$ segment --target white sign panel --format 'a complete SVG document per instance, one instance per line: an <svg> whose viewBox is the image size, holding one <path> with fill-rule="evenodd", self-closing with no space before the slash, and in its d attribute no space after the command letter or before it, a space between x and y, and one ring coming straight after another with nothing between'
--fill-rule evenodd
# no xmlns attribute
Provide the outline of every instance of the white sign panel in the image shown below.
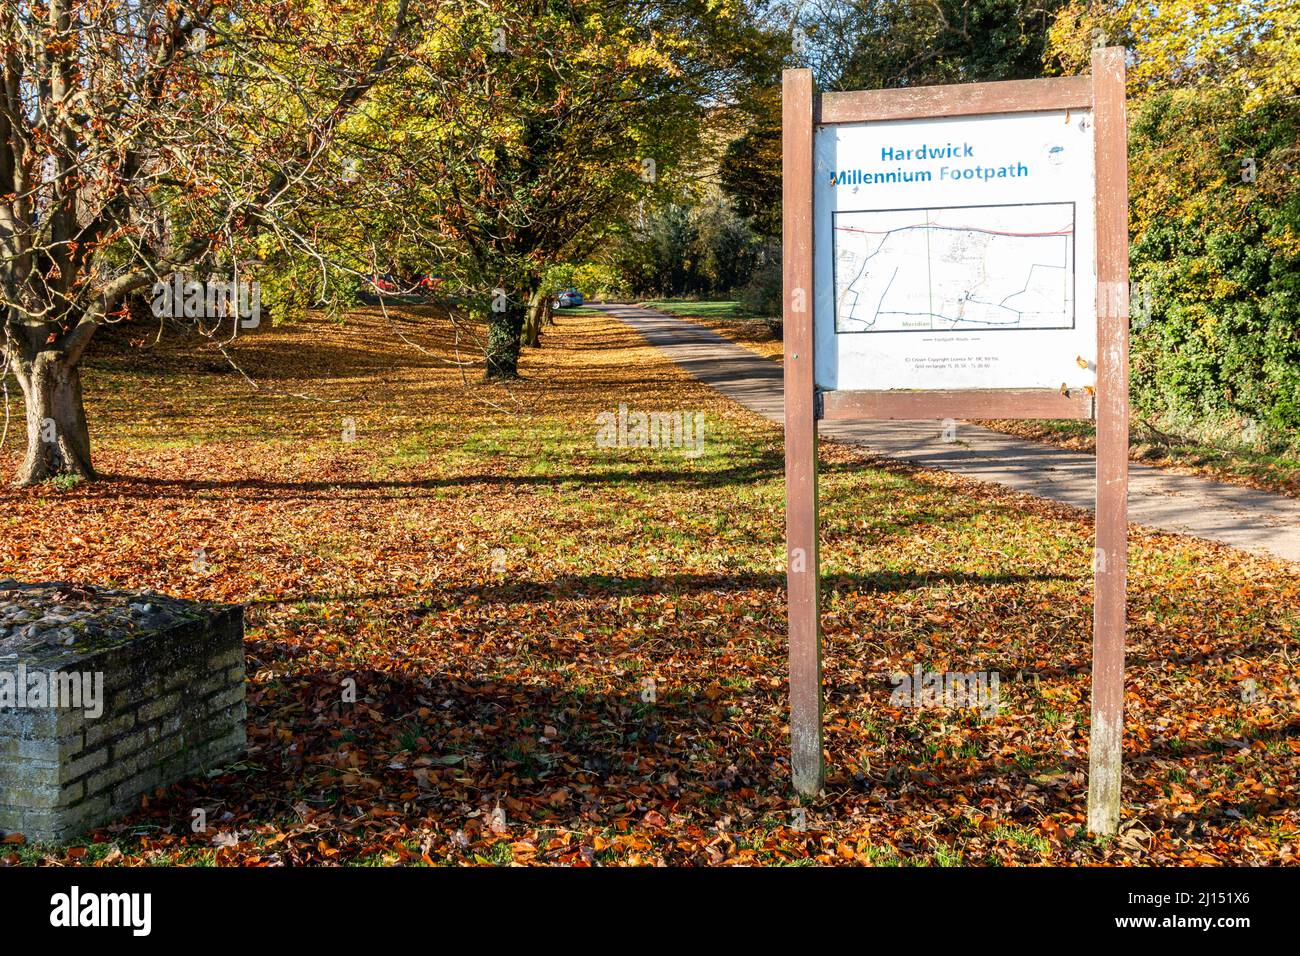
<svg viewBox="0 0 1300 956"><path fill-rule="evenodd" d="M823 390L1081 388L1095 383L1096 344L1093 133L1091 112L1077 110L830 125L815 130L814 203L816 385Z"/></svg>

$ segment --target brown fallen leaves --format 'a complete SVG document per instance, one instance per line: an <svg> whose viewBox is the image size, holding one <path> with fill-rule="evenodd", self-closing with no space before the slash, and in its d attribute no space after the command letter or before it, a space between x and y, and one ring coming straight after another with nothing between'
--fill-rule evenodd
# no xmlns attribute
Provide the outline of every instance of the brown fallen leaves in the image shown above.
<svg viewBox="0 0 1300 956"><path fill-rule="evenodd" d="M614 321L568 315L525 360L525 380L511 391L462 385L458 369L401 347L373 310L339 327L270 328L240 340L239 359L263 382L341 402L300 402L258 393L177 345L147 353L107 348L87 376L102 484L1 492L0 575L141 587L248 605L249 753L238 764L150 796L133 815L75 848L32 847L6 837L0 860L85 865L210 862L254 866L357 863L543 865L1295 863L1300 836L1295 570L1184 539L1134 532L1123 833L1109 842L1084 835L1091 582L1091 521L1069 510L952 478L874 463L835 445L823 449L826 725L830 773L825 798L802 806L788 788L780 433L688 379ZM595 414L623 403L645 410L704 410L707 452L699 458L595 446ZM890 674L925 669L1000 672L999 713L892 706ZM433 353L454 357L454 337L404 312L396 321ZM209 821L205 833L189 826L198 807ZM344 417L354 422L356 441L342 440Z"/></svg>

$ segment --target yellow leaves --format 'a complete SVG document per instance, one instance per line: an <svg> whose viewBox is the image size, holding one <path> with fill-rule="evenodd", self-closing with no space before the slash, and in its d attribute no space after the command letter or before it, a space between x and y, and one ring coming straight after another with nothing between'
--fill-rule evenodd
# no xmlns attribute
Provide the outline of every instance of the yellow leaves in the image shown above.
<svg viewBox="0 0 1300 956"><path fill-rule="evenodd" d="M645 44L637 44L626 50L625 55L628 65L633 68L653 67L671 73L675 72L676 68L671 59L666 53L656 47Z"/></svg>
<svg viewBox="0 0 1300 956"><path fill-rule="evenodd" d="M1295 256L1300 257L1300 234L1288 224L1285 229L1266 234L1263 238L1263 242L1273 255L1280 256Z"/></svg>
<svg viewBox="0 0 1300 956"><path fill-rule="evenodd" d="M1225 4L1212 0L1167 0L1158 4L1126 0L1115 8L1099 10L1077 1L1061 11L1049 32L1049 56L1067 73L1087 72L1090 50L1095 41L1127 44L1132 54L1129 78L1132 90L1145 92L1176 87L1219 85L1237 88L1247 93L1247 110L1274 97L1293 94L1300 85L1300 7L1291 0L1267 0L1246 4Z"/></svg>

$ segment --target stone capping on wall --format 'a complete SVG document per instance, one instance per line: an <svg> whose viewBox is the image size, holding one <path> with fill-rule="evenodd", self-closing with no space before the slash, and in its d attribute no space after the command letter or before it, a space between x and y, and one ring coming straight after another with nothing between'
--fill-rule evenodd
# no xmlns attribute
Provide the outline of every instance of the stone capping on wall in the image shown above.
<svg viewBox="0 0 1300 956"><path fill-rule="evenodd" d="M58 583L23 584L0 580L0 832L20 832L30 842L62 842L138 808L142 794L237 760L247 744L242 606L205 604L151 593ZM52 707L48 698L57 694L59 703L75 702L76 706Z"/></svg>

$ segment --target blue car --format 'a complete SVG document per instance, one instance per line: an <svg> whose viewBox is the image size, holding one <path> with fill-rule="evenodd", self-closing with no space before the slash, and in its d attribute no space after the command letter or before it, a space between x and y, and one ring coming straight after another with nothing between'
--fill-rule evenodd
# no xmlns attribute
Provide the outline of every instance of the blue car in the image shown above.
<svg viewBox="0 0 1300 956"><path fill-rule="evenodd" d="M584 296L574 288L569 288L559 293L553 303L553 308L565 308L582 306L584 303Z"/></svg>

